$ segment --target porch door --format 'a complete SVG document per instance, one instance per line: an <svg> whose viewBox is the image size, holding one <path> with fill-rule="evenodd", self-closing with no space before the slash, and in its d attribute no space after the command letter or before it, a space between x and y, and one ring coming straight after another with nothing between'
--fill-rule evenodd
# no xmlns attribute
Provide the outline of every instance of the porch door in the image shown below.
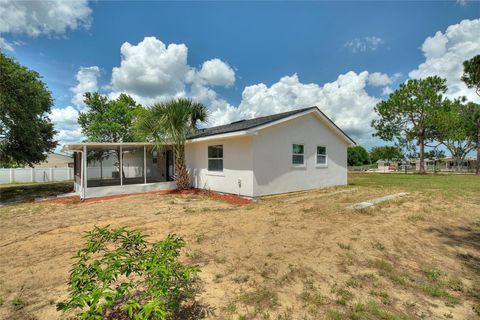
<svg viewBox="0 0 480 320"><path fill-rule="evenodd" d="M166 160L166 180L169 181L174 181L174 165L173 152L172 150L168 150L165 152Z"/></svg>

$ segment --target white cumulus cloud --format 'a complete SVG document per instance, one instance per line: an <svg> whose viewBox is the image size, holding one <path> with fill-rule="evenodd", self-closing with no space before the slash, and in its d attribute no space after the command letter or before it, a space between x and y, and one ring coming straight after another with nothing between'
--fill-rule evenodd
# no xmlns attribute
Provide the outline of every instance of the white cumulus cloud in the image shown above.
<svg viewBox="0 0 480 320"><path fill-rule="evenodd" d="M113 68L109 94L109 98L115 98L121 93L127 93L140 103L147 106L157 102L179 97L190 97L198 100L208 105L216 105L225 103L211 87L216 86L231 87L235 82L235 72L228 64L217 58L205 61L198 69L188 64L188 47L183 44L165 44L160 40L154 37L146 37L137 44L124 43L121 47L121 65Z"/></svg>
<svg viewBox="0 0 480 320"><path fill-rule="evenodd" d="M60 145L58 149L60 150L63 144L71 142L77 142L82 141L84 137L82 133L81 134L81 129L77 122L78 116L78 110L71 106L67 106L66 108L52 108L51 113L49 116L51 120L54 124L57 132L55 139L59 141Z"/></svg>
<svg viewBox="0 0 480 320"><path fill-rule="evenodd" d="M100 75L100 68L97 66L92 66L90 67L80 67L79 71L77 72L76 77L78 84L74 87L70 89L73 93L72 103L78 107L82 109L85 105L83 101L84 99L84 93L89 92L94 92L98 90L98 78Z"/></svg>
<svg viewBox="0 0 480 320"><path fill-rule="evenodd" d="M135 46L127 42L121 46L121 56L122 58L120 66L113 68L112 75L112 86L114 91L119 91L149 97L169 97L174 96L185 90L185 82L186 76L190 68L187 64L188 48L183 44L171 44L167 46L162 42L154 37L147 37Z"/></svg>
<svg viewBox="0 0 480 320"><path fill-rule="evenodd" d="M0 34L22 34L34 37L41 35L49 35L53 34L60 35L72 30L89 27L91 23L91 10L87 0L64 1L60 0L38 1L28 1L0 0ZM3 39L3 48L13 50L12 44Z"/></svg>
<svg viewBox="0 0 480 320"><path fill-rule="evenodd" d="M262 83L246 87L242 94L242 100L238 108L225 104L213 109L211 116L211 122L216 125L230 122L235 120L252 118L306 107L317 106L339 126L360 141L368 138L371 132L370 123L374 116L372 109L380 99L370 96L365 89L368 83L369 73L366 71L359 73L351 71L339 76L335 81L327 83L322 86L314 83L302 83L297 74L283 77L277 82L269 87Z"/></svg>
<svg viewBox="0 0 480 320"><path fill-rule="evenodd" d="M370 73L368 77L368 83L369 85L377 87L378 86L385 86L391 84L394 80L386 74L378 72L372 72L374 73Z"/></svg>
<svg viewBox="0 0 480 320"><path fill-rule="evenodd" d="M417 69L411 71L408 75L412 78L424 78L429 76L436 75L447 79L448 93L451 97L463 95L472 101L478 101L478 97L472 89L468 89L465 84L461 81L461 76L463 72L463 61L470 59L476 55L480 54L480 19L473 20L464 20L457 24L449 26L445 32L438 31L435 35L426 39L421 47L425 57L425 62L419 65Z"/></svg>
<svg viewBox="0 0 480 320"><path fill-rule="evenodd" d="M79 111L71 106L67 106L66 108L54 108L51 110L50 119L55 123L57 128L64 129L68 129L72 126L78 125L77 124L78 112Z"/></svg>
<svg viewBox="0 0 480 320"><path fill-rule="evenodd" d="M198 76L204 81L208 84L218 86L223 86L228 87L234 84L235 80L235 73L231 67L227 64L219 59L213 59L204 62L201 68L198 72Z"/></svg>

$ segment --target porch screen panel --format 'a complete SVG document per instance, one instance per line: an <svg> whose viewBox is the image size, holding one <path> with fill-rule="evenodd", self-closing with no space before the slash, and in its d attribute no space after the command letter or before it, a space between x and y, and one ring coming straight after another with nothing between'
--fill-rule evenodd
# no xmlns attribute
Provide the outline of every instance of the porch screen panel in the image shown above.
<svg viewBox="0 0 480 320"><path fill-rule="evenodd" d="M87 147L87 187L115 186L120 184L120 163L119 158L120 152L120 148L114 148Z"/></svg>
<svg viewBox="0 0 480 320"><path fill-rule="evenodd" d="M75 152L74 155L74 179L76 183L80 184L82 182L80 181L81 177L82 164L81 162L82 154L79 152Z"/></svg>
<svg viewBox="0 0 480 320"><path fill-rule="evenodd" d="M166 150L158 149L148 146L146 149L146 182L149 183L163 182L167 181L167 167L166 154Z"/></svg>
<svg viewBox="0 0 480 320"><path fill-rule="evenodd" d="M122 153L123 181L123 185L130 184L144 184L144 153L143 146L137 147L125 147L125 145L122 149Z"/></svg>

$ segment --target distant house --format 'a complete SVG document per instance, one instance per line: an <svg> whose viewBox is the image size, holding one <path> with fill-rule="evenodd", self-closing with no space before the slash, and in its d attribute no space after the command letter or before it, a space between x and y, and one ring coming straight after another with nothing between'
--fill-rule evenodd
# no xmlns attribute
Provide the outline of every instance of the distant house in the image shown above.
<svg viewBox="0 0 480 320"><path fill-rule="evenodd" d="M58 153L49 153L46 160L38 164L34 165L35 168L60 168L73 167L73 161L74 163L72 156L62 154Z"/></svg>
<svg viewBox="0 0 480 320"><path fill-rule="evenodd" d="M471 157L467 157L459 167L457 165L452 157L444 157L446 158L434 159L425 159L425 170L428 171L446 171L444 172L461 170L462 171L471 172L475 170L477 161L476 159ZM396 171L397 170L402 171L406 169L411 170L420 171L420 163L419 159L411 159L413 160L395 161L377 160L377 171L380 172Z"/></svg>
<svg viewBox="0 0 480 320"><path fill-rule="evenodd" d="M347 184L347 148L356 143L316 107L312 107L253 119L237 121L229 124L210 128L200 129L188 139L185 150L186 164L190 173L192 187L251 197ZM170 145L156 151L151 143L76 143L66 145L64 150L73 151L75 156L75 188L83 198L94 197L122 193L132 193L175 188L174 179L175 172L173 151Z"/></svg>
<svg viewBox="0 0 480 320"><path fill-rule="evenodd" d="M466 157L462 163L458 167L455 160L455 159L451 157L446 157L435 160L433 159L425 159L425 166L426 170L430 170L431 171L435 170L442 171L458 171L456 170L465 171L474 171L476 167L477 159L472 157ZM419 170L419 160L416 160L416 169Z"/></svg>

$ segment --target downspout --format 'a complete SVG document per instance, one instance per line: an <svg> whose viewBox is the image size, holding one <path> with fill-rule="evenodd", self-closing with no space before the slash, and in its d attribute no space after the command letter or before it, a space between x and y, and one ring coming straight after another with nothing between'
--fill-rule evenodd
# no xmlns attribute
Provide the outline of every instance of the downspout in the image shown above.
<svg viewBox="0 0 480 320"><path fill-rule="evenodd" d="M83 146L83 150L79 150L75 151L81 154L80 165L81 168L80 173L80 199L83 200L85 199L85 181L84 181L86 176L85 173L86 167L84 158L86 155L86 146Z"/></svg>
<svg viewBox="0 0 480 320"><path fill-rule="evenodd" d="M86 185L87 177L87 148L84 144L82 158L82 165L83 163L81 174L82 172L81 183L82 183L81 188L82 192L81 194L81 198L82 200L86 198L86 194L87 184Z"/></svg>
<svg viewBox="0 0 480 320"><path fill-rule="evenodd" d="M147 182L147 178L146 177L147 173L146 162L146 147L144 144L143 149L143 158L144 162L143 160L144 166L143 170L144 178L144 184L148 183Z"/></svg>

